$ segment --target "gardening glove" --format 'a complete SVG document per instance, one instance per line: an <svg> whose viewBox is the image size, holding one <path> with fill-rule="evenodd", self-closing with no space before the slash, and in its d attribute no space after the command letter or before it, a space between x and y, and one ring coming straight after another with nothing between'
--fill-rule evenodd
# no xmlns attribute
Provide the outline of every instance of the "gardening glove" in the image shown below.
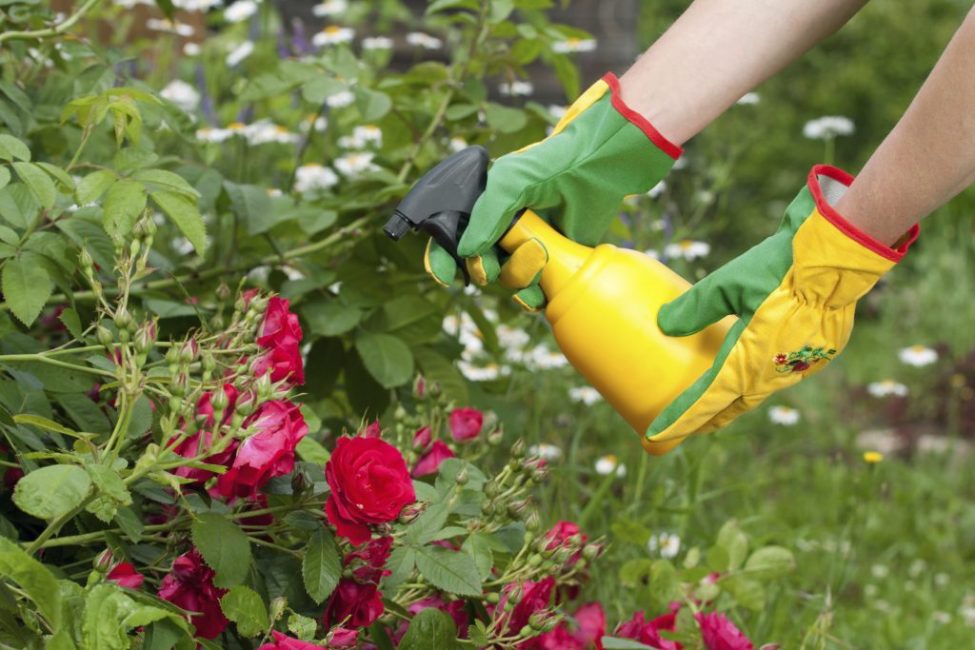
<svg viewBox="0 0 975 650"><path fill-rule="evenodd" d="M546 248L536 239L528 240L506 258L499 257L497 243L522 209L531 208L571 239L586 245L596 245L618 212L622 200L629 195L648 191L665 176L683 150L666 139L644 118L623 103L617 78L610 72L580 96L545 139L497 159L489 171L486 189L476 203L458 247L473 281L480 286L499 279L503 286L518 291L514 299L532 311L544 305L544 297L537 280L547 260ZM424 267L440 284L450 284L457 270L453 258L435 242L428 244Z"/></svg>
<svg viewBox="0 0 975 650"><path fill-rule="evenodd" d="M856 303L901 259L920 231L916 225L892 249L858 230L832 208L853 180L851 176L833 167L822 165L812 168L806 186L790 205L776 233L693 286L688 292L662 307L657 317L660 330L670 336L689 336L733 313L741 319L730 329L712 367L662 411L647 429L645 447L663 453L691 435L720 429L773 394L820 370L844 349L852 331Z"/></svg>

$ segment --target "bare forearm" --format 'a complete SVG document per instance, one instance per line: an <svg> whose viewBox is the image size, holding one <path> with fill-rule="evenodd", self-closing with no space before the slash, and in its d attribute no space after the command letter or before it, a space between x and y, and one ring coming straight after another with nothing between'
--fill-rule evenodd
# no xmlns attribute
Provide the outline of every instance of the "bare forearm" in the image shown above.
<svg viewBox="0 0 975 650"><path fill-rule="evenodd" d="M838 29L865 4L868 0L696 0L688 9L621 78L622 95L627 104L647 118L668 139L679 144L693 137L744 94L787 65L815 44Z"/></svg>
<svg viewBox="0 0 975 650"><path fill-rule="evenodd" d="M975 11L971 11L955 34L939 61L899 122L874 153L849 190L837 204L838 211L865 232L887 244L893 243L912 225L951 199L975 180Z"/></svg>

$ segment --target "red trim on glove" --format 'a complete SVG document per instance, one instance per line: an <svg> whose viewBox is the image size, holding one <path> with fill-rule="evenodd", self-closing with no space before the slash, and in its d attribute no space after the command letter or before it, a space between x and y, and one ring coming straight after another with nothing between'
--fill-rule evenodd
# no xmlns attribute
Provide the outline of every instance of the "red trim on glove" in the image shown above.
<svg viewBox="0 0 975 650"><path fill-rule="evenodd" d="M622 98L618 78L611 72L603 76L602 80L610 87L612 105L622 116L643 131L651 141L655 145L670 157L676 160L683 153L683 149L666 138L643 116L626 105Z"/></svg>
<svg viewBox="0 0 975 650"><path fill-rule="evenodd" d="M852 184L854 177L845 171L830 165L815 165L809 173L807 184L820 214L843 233L866 248L885 258L894 262L899 262L904 256L913 242L918 238L920 230L919 224L915 224L901 239L902 243L896 249L883 243L858 229L832 207L825 199L818 179L819 175L826 176L847 186Z"/></svg>

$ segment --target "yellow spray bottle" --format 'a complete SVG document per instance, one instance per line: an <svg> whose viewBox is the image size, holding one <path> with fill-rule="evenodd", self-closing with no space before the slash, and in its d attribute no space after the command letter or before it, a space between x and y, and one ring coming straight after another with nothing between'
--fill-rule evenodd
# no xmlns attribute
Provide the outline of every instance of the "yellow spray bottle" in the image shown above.
<svg viewBox="0 0 975 650"><path fill-rule="evenodd" d="M560 348L570 362L628 422L640 436L646 451L663 455L681 441L651 442L642 436L650 423L663 409L711 365L733 320L728 318L696 334L678 338L666 337L655 324L659 308L685 291L691 285L659 261L641 253L604 244L591 248L567 239L531 210L525 210L512 224L498 244L509 253L531 237L541 241L549 253L539 282L548 302L544 312ZM400 205L384 229L389 236L397 240L411 228L426 231L456 257L456 244L476 199L484 189L488 160L485 150L473 146L451 156L421 178Z"/></svg>

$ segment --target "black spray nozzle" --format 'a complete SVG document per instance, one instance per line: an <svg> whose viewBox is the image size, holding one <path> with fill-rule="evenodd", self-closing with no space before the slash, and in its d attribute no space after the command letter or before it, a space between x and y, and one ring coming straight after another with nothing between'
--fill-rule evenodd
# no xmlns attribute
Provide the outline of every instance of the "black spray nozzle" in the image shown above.
<svg viewBox="0 0 975 650"><path fill-rule="evenodd" d="M393 215L384 226L384 231L391 239L398 240L410 229L426 232L439 244L452 255L467 278L466 266L457 253L457 246L475 203L485 187L489 156L484 147L472 146L452 155L441 162L421 178L397 207Z"/></svg>

